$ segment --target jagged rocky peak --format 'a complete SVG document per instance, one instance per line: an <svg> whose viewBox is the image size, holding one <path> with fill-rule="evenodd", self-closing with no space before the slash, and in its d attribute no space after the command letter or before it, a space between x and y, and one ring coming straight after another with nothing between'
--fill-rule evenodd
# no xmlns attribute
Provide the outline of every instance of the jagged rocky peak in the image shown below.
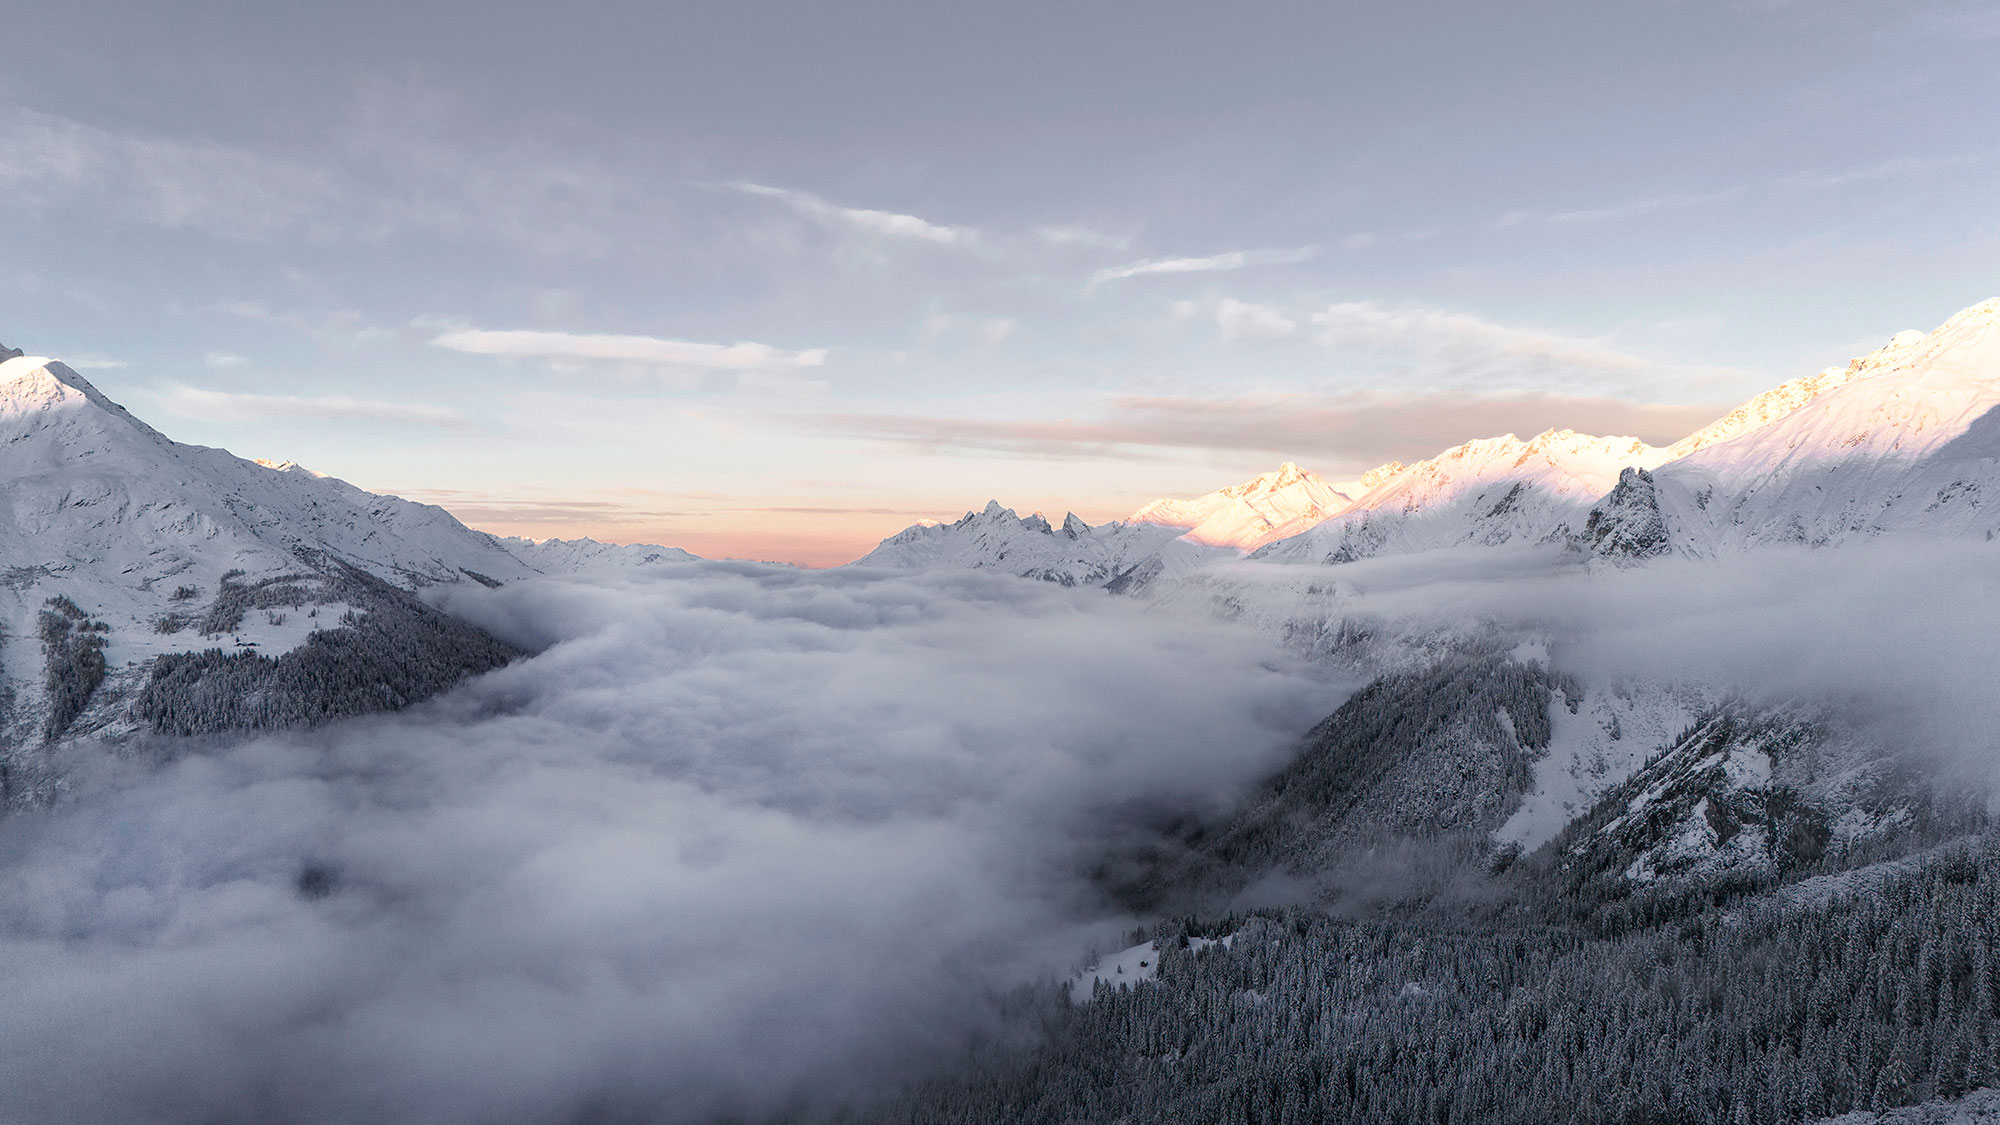
<svg viewBox="0 0 2000 1125"><path fill-rule="evenodd" d="M1074 540L1090 533L1092 527L1071 511L1066 514L1062 527L1062 532Z"/></svg>
<svg viewBox="0 0 2000 1125"><path fill-rule="evenodd" d="M1669 549L1669 534L1660 506L1654 477L1647 470L1629 467L1621 471L1618 482L1601 503L1590 512L1583 534L1583 544L1592 554L1618 561L1634 561L1666 554Z"/></svg>
<svg viewBox="0 0 2000 1125"><path fill-rule="evenodd" d="M20 357L24 354L22 350L17 348L13 349L8 348L4 344L0 344L0 362Z"/></svg>

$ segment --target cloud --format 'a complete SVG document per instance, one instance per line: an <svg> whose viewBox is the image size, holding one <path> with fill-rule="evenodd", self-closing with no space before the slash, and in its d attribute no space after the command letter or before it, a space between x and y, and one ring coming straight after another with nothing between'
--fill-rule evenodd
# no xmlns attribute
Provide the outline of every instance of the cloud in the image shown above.
<svg viewBox="0 0 2000 1125"><path fill-rule="evenodd" d="M1288 336L1296 329L1296 323L1274 308L1224 298L1217 308L1216 321L1226 339L1257 340L1274 340Z"/></svg>
<svg viewBox="0 0 2000 1125"><path fill-rule="evenodd" d="M1665 211L1694 208L1732 201L1744 195L1747 189L1739 186L1715 192L1653 196L1600 207L1554 212L1541 216L1541 221L1552 224L1580 224L1609 222L1643 217Z"/></svg>
<svg viewBox="0 0 2000 1125"><path fill-rule="evenodd" d="M1357 469L1392 460L1418 460L1472 438L1511 432L1526 435L1557 427L1602 434L1630 434L1656 444L1669 443L1724 414L1728 404L1663 404L1604 397L1521 392L1476 395L1359 392L1335 395L1268 395L1221 398L1124 396L1110 399L1102 416L1090 419L1025 420L878 414L778 415L795 425L851 437L889 442L933 453L955 451L1049 458L1126 458L1179 450L1250 452Z"/></svg>
<svg viewBox="0 0 2000 1125"><path fill-rule="evenodd" d="M1417 306L1392 306L1370 301L1336 303L1311 318L1319 328L1318 341L1339 350L1369 349L1399 357L1426 379L1484 390L1508 383L1519 385L1556 382L1601 384L1605 375L1637 383L1744 382L1757 378L1749 373L1725 368L1661 363L1615 348L1601 340L1497 322L1474 314Z"/></svg>
<svg viewBox="0 0 2000 1125"><path fill-rule="evenodd" d="M1318 255L1319 248L1316 244L1290 249L1237 250L1201 257L1154 258L1099 270L1092 278L1092 285L1139 276L1236 270L1256 266L1288 264L1306 261Z"/></svg>
<svg viewBox="0 0 2000 1125"><path fill-rule="evenodd" d="M1103 249L1122 250L1128 249L1132 243L1130 238L1110 234L1090 228L1072 225L1046 225L1036 228L1035 233L1043 242L1058 246L1079 246Z"/></svg>
<svg viewBox="0 0 2000 1125"><path fill-rule="evenodd" d="M1828 173L1801 173L1782 181L1783 186L1824 189L1835 189L1857 184L1925 177L1940 172L1977 166L1988 162L1992 158L1976 154L1955 154L1937 157L1900 157Z"/></svg>
<svg viewBox="0 0 2000 1125"><path fill-rule="evenodd" d="M1557 665L1601 681L1702 685L1711 698L1745 698L1754 704L1829 710L1847 730L1872 739L1884 752L1912 755L1930 771L1954 775L2000 798L2000 696L1991 690L1990 639L2000 627L2000 596L1989 543L1881 539L1825 549L1774 547L1704 559L1668 558L1630 569L1551 565L1546 552L1440 552L1428 557L1366 560L1339 569L1346 578L1341 613L1376 620L1389 633L1459 632L1489 623L1546 637ZM1273 567L1264 574L1274 583L1297 583L1311 576L1285 576Z"/></svg>
<svg viewBox="0 0 2000 1125"><path fill-rule="evenodd" d="M0 207L39 211L80 210L116 223L195 231L231 241L261 243L284 239L382 245L418 234L509 245L539 254L599 257L630 244L632 229L670 230L669 209L643 178L612 168L554 139L515 129L501 150L470 148L463 139L478 132L459 119L448 103L415 85L362 81L354 118L343 127L309 139L308 156L260 150L199 137L106 128L52 114L0 106Z"/></svg>
<svg viewBox="0 0 2000 1125"><path fill-rule="evenodd" d="M305 165L215 142L111 131L61 117L18 108L0 109L0 150L8 154L0 164L0 205L40 209L79 205L103 209L124 220L169 228L199 228L213 235L252 240L311 226L341 193L333 176Z"/></svg>
<svg viewBox="0 0 2000 1125"><path fill-rule="evenodd" d="M967 333L987 347L996 347L1012 335L1019 323L1011 318L975 318L944 314L934 314L926 319L925 328L930 335L937 336L960 332Z"/></svg>
<svg viewBox="0 0 2000 1125"><path fill-rule="evenodd" d="M541 654L403 715L146 755L71 748L73 790L47 813L0 819L0 953L13 977L0 1016L0 1083L20 1120L700 1121L797 1115L951 1057L968 1036L994 1025L993 997L1008 986L1070 969L1093 942L1109 946L1132 921L1107 908L1082 872L1144 809L1208 809L1282 760L1296 734L1339 703L1346 690L1301 676L1278 650L1239 632L1086 592L967 572L912 576L694 563L603 587L545 580L449 594L451 606ZM305 870L328 872L323 898L300 893Z"/></svg>
<svg viewBox="0 0 2000 1125"><path fill-rule="evenodd" d="M204 355L204 360L208 366L219 369L236 368L247 366L250 362L248 358L238 354L215 351L210 351Z"/></svg>
<svg viewBox="0 0 2000 1125"><path fill-rule="evenodd" d="M738 181L727 186L741 192L779 201L804 217L827 226L852 230L885 238L917 241L946 246L962 246L978 241L978 232L974 228L936 224L911 215L879 210L844 207L808 192Z"/></svg>
<svg viewBox="0 0 2000 1125"><path fill-rule="evenodd" d="M167 410L184 417L249 421L277 418L297 418L375 422L460 428L470 423L463 411L449 407L338 396L297 396L223 392L174 384L161 398Z"/></svg>
<svg viewBox="0 0 2000 1125"><path fill-rule="evenodd" d="M436 346L469 354L571 361L621 361L722 370L749 371L789 367L814 367L822 365L830 352L824 348L787 352L761 343L747 342L725 345L674 340L640 335L580 334L548 331L460 329L443 333L430 342Z"/></svg>

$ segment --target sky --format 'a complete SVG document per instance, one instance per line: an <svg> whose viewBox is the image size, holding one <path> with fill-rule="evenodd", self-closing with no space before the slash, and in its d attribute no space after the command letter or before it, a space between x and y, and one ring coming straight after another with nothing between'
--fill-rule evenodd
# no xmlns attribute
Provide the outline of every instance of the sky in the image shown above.
<svg viewBox="0 0 2000 1125"><path fill-rule="evenodd" d="M1491 434L1565 427L1669 441L1774 383L1835 364L2000 292L2000 18L1989 4L1781 0L1477 4L1418 2L1394 5L418 4L82 3L9 7L0 77L0 342L64 360L171 437L321 469L367 488L445 505L471 525L503 533L666 543L713 556L838 564L918 518L950 519L989 500L1100 522L1163 495L1196 495L1294 460L1333 479Z"/></svg>

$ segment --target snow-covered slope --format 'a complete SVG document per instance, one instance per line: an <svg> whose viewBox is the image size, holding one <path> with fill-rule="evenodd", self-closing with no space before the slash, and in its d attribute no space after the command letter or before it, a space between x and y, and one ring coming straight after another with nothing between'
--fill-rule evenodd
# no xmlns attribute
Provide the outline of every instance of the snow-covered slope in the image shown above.
<svg viewBox="0 0 2000 1125"><path fill-rule="evenodd" d="M1594 502L1612 487L1625 467L1649 467L1666 460L1667 452L1630 437L1599 437L1552 429L1525 441L1512 434L1467 442L1432 458L1385 473L1350 507L1298 535L1272 543L1256 553L1257 558L1279 562L1338 562L1377 555L1457 546L1539 542L1566 537L1581 526Z"/></svg>
<svg viewBox="0 0 2000 1125"><path fill-rule="evenodd" d="M1143 570L1149 579L1163 570L1195 565L1208 558L1237 554L1182 540L1183 528L1147 523L1107 523L1094 528L1071 513L1058 528L1038 513L1022 518L993 500L982 511L970 512L953 524L919 523L883 540L874 551L848 565L913 569L952 567L991 569L1066 585L1102 585Z"/></svg>
<svg viewBox="0 0 2000 1125"><path fill-rule="evenodd" d="M1148 559L1159 548L1133 529L1142 525L1185 530L1185 544L1248 550L1261 562L1317 564L1459 547L1564 544L1629 559L1785 542L1821 545L1885 533L1990 539L2000 535L2000 388L2000 299L1968 308L1931 334L1906 330L1872 355L1767 390L1669 447L1552 429L1525 440L1510 434L1470 441L1412 465L1391 461L1351 483L1329 483L1293 465L1196 499L1154 501L1122 523L1091 530L1072 517L1059 532L1037 517L1020 521L996 505L951 525L915 526L888 540L863 561L871 565L993 567L1066 581L1102 583L1127 572L1146 578L1223 561L1228 552Z"/></svg>
<svg viewBox="0 0 2000 1125"><path fill-rule="evenodd" d="M626 570L672 563L695 561L698 557L682 549L651 544L609 544L586 538L567 540L556 538L537 540L520 537L504 537L498 541L508 552L534 570L546 575L572 575L613 570Z"/></svg>
<svg viewBox="0 0 2000 1125"><path fill-rule="evenodd" d="M1250 550L1317 524L1350 506L1354 498L1289 461L1277 470L1191 500L1163 499L1153 501L1129 516L1126 522L1186 528L1186 539L1202 545Z"/></svg>
<svg viewBox="0 0 2000 1125"><path fill-rule="evenodd" d="M371 493L291 464L261 465L218 450L175 443L112 402L67 366L35 356L0 361L0 479L6 483L0 528L0 612L15 635L21 635L22 613L39 605L47 590L59 589L114 626L150 627L180 586L210 592L226 572L241 570L246 581L347 563L400 586L462 580L471 572L502 581L535 573L494 538L465 527L440 508Z"/></svg>
<svg viewBox="0 0 2000 1125"><path fill-rule="evenodd" d="M75 609L75 637L96 638L105 666L105 691L82 693L94 711L79 716L79 727L130 721L109 713L111 699L136 692L161 655L211 650L276 657L304 646L318 631L348 628L362 613L381 612L374 631L408 627L408 638L383 635L372 651L439 642L463 627L433 620L404 591L435 583L475 580L489 584L617 562L630 566L667 553L586 543L510 544L466 527L441 508L371 493L289 462L252 462L221 450L175 443L113 402L68 366L45 358L19 355L0 361L0 713L0 742L47 741L71 726L47 727L52 689L40 631L52 599L63 598ZM486 667L495 658L477 637L466 642ZM183 725L221 721L206 713L176 718ZM441 653L424 661L441 669L455 658ZM408 699L415 680L383 696Z"/></svg>
<svg viewBox="0 0 2000 1125"><path fill-rule="evenodd" d="M1816 377L1824 382L1790 412L1735 436L1701 446L1656 472L1659 512L1674 550L1692 554L1770 543L1825 545L1885 534L1991 539L2000 533L2000 374L2000 299L1966 309L1929 335L1904 331L1882 349L1856 360L1846 371Z"/></svg>

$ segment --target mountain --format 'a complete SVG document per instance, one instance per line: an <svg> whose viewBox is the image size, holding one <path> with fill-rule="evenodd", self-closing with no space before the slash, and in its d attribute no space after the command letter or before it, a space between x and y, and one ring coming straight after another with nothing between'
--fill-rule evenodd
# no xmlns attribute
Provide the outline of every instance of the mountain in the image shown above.
<svg viewBox="0 0 2000 1125"><path fill-rule="evenodd" d="M1068 586L1102 586L1143 566L1161 569L1170 557L1186 566L1217 553L1213 548L1180 541L1183 528L1140 522L1112 522L1093 528L1071 513L1058 528L1038 513L1023 518L992 500L982 511L970 512L952 524L920 522L889 538L849 566L912 569L947 567L991 569Z"/></svg>
<svg viewBox="0 0 2000 1125"><path fill-rule="evenodd" d="M1254 557L1275 562L1339 562L1386 553L1401 553L1465 545L1492 545L1562 540L1581 524L1596 500L1614 485L1624 467L1658 465L1668 454L1632 437L1597 437L1566 430L1549 430L1524 441L1512 434L1470 441L1431 458L1386 473L1348 508L1298 534L1265 546Z"/></svg>
<svg viewBox="0 0 2000 1125"><path fill-rule="evenodd" d="M1124 590L1151 582L1162 574L1184 572L1210 562L1227 559L1316 523L1351 504L1348 494L1289 461L1280 469L1193 499L1160 499L1146 504L1126 519L1092 527L1071 512L1058 527L1038 513L1022 518L995 501L949 525L925 520L883 540L877 548L851 565L908 568L947 566L992 569L1068 585L1106 585L1117 581Z"/></svg>
<svg viewBox="0 0 2000 1125"><path fill-rule="evenodd" d="M1545 544L1628 560L1669 553L1701 555L1769 543L1829 544L1888 533L1983 539L2000 532L2000 327L2000 299L1967 308L1932 333L1904 331L1875 353L1761 393L1669 447L1554 428L1524 440L1512 434L1475 439L1413 464L1390 462L1349 483L1331 484L1294 464L1192 500L1160 499L1142 507L1126 521L1091 530L1072 518L1068 545L1047 541L1046 521L993 522L996 506L952 525L912 526L861 560L870 565L999 567L1020 574L1132 589L1171 569L1183 575L1231 557L1230 551L1179 555L1171 568L1128 529L1138 524L1182 529L1185 544L1248 551L1258 563L1337 564L1363 558L1452 548ZM1078 529L1092 541L1077 547Z"/></svg>
<svg viewBox="0 0 2000 1125"><path fill-rule="evenodd" d="M1284 462L1278 470L1191 500L1160 499L1143 506L1124 522L1184 528L1187 540L1203 545L1251 550L1333 516L1351 505L1354 498L1291 462Z"/></svg>
<svg viewBox="0 0 2000 1125"><path fill-rule="evenodd" d="M543 575L570 575L645 568L666 564L696 561L698 557L680 548L648 544L609 544L586 538L567 540L556 538L536 540L519 537L502 537L498 541L508 553Z"/></svg>
<svg viewBox="0 0 2000 1125"><path fill-rule="evenodd" d="M1699 447L1657 470L1659 514L1673 551L1696 555L1771 542L1823 546L1890 533L1991 541L2000 531L2000 374L2000 299L1967 308L1930 334L1901 333L1885 347L1854 361L1845 372L1827 373L1793 409L1748 432Z"/></svg>
<svg viewBox="0 0 2000 1125"><path fill-rule="evenodd" d="M47 780L31 749L70 734L148 729L182 733L313 721L410 702L515 656L511 649L423 604L411 592L432 584L471 581L492 585L546 573L688 556L662 548L623 548L591 543L504 541L466 527L441 508L371 493L289 462L259 462L173 441L131 414L66 365L46 358L11 354L0 367L0 631L0 788L14 796Z"/></svg>

